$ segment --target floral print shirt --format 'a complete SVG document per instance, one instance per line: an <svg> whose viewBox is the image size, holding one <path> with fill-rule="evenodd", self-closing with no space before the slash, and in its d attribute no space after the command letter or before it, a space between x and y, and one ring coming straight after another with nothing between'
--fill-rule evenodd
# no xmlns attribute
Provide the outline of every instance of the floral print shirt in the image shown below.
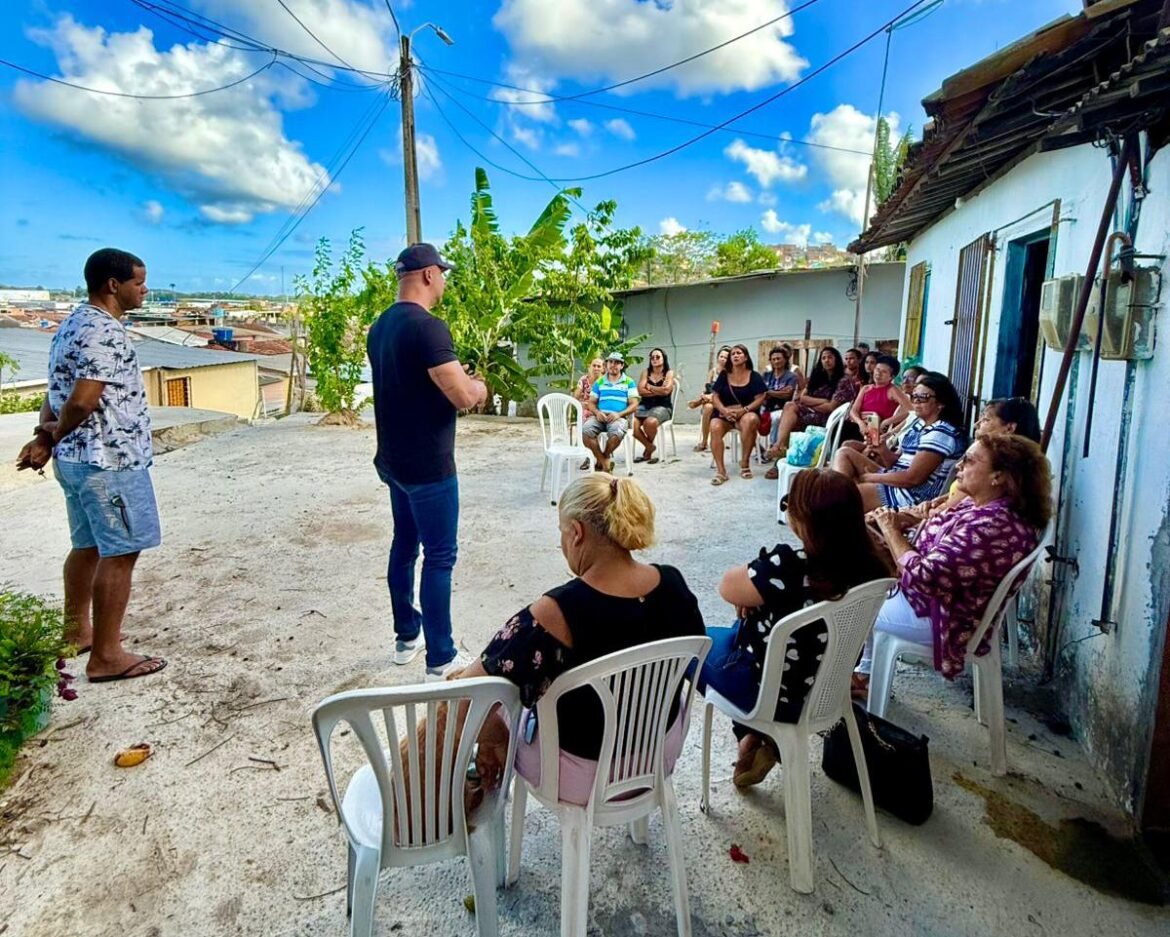
<svg viewBox="0 0 1170 937"><path fill-rule="evenodd" d="M1038 545L1039 533L1013 512L1005 498L980 506L968 498L949 510L932 517L921 525L912 550L899 557L900 585L907 600L916 613L931 620L934 639L934 665L945 677L952 680L964 671L967 645L1003 577ZM990 629L976 652L980 656L988 652L995 629Z"/></svg>
<svg viewBox="0 0 1170 937"><path fill-rule="evenodd" d="M54 447L54 456L58 461L86 463L105 470L144 469L152 464L151 423L143 380L136 352L122 322L103 309L83 302L61 324L51 342L48 381L48 402L54 413L59 414L78 380L95 380L105 384L97 409Z"/></svg>

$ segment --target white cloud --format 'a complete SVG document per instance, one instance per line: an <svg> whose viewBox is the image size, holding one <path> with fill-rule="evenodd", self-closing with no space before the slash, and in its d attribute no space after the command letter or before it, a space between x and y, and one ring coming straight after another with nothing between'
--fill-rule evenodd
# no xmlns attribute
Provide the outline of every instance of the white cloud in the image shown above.
<svg viewBox="0 0 1170 937"><path fill-rule="evenodd" d="M820 245L829 244L833 243L835 237L830 232L820 231L813 234L812 239L812 243Z"/></svg>
<svg viewBox="0 0 1170 937"><path fill-rule="evenodd" d="M803 180L807 175L808 167L775 151L760 149L748 146L743 140L738 138L725 148L724 154L732 160L743 164L748 174L753 175L762 187L769 188L776 182L791 183Z"/></svg>
<svg viewBox="0 0 1170 937"><path fill-rule="evenodd" d="M722 0L718 3L682 0L673 3L638 0L558 0L553 14L547 0L505 0L492 21L507 38L517 60L549 74L584 80L627 78L636 62L647 70L682 59L719 42L741 34L790 10L789 0ZM628 87L631 93L649 88L672 88L681 96L754 90L796 80L807 63L785 39L794 33L792 18L786 18L712 54Z"/></svg>
<svg viewBox="0 0 1170 937"><path fill-rule="evenodd" d="M721 200L734 203L751 203L754 197L752 191L740 181L731 181L724 187L716 185L708 192L707 201L716 201Z"/></svg>
<svg viewBox="0 0 1170 937"><path fill-rule="evenodd" d="M274 98L289 106L300 81L271 72L231 89L207 96L159 101L90 95L59 85L28 80L16 82L13 100L27 114L161 177L170 187L195 203L205 218L222 223L248 222L255 214L295 207L319 179L327 178L324 168L306 158L299 144L287 138ZM30 38L53 49L61 76L77 83L103 89L162 95L182 93L228 83L256 69L256 62L223 45L195 43L158 51L151 31L144 27L130 33L107 33L103 28L87 28L66 14L49 30L31 31Z"/></svg>
<svg viewBox="0 0 1170 937"><path fill-rule="evenodd" d="M594 129L593 124L588 120L583 118L573 119L568 121L568 126L581 136L586 137L591 135Z"/></svg>
<svg viewBox="0 0 1170 937"><path fill-rule="evenodd" d="M823 211L840 214L860 226L863 222L866 185L875 130L875 119L848 104L841 104L827 114L818 113L812 117L809 132L805 139L809 142L861 152L842 152L838 150L817 149L814 157L824 172L832 189L831 195L817 206ZM890 112L887 116L893 137L899 133L899 115Z"/></svg>
<svg viewBox="0 0 1170 937"><path fill-rule="evenodd" d="M555 81L541 76L524 67L511 62L505 71L505 81L509 84L533 91L519 90L512 88L497 88L492 91L492 98L514 105L502 108L501 121L503 127L511 138L533 150L539 150L544 134L542 126L555 124L559 121L554 104L545 100L546 93L554 86Z"/></svg>
<svg viewBox="0 0 1170 937"><path fill-rule="evenodd" d="M533 128L521 126L517 124L511 127L511 134L514 140L528 147L533 150L539 150L542 135L539 131Z"/></svg>
<svg viewBox="0 0 1170 937"><path fill-rule="evenodd" d="M554 149L554 154L559 156L568 157L575 157L580 155L580 148L578 144L574 142L566 142L557 145Z"/></svg>
<svg viewBox="0 0 1170 937"><path fill-rule="evenodd" d="M673 236L687 231L687 228L680 223L675 217L671 216L662 219L659 223L659 233L668 236Z"/></svg>
<svg viewBox="0 0 1170 937"><path fill-rule="evenodd" d="M605 122L605 128L612 134L624 140L631 141L635 139L636 135L634 130L628 122L621 118L616 118Z"/></svg>
<svg viewBox="0 0 1170 937"><path fill-rule="evenodd" d="M314 38L313 34L351 67L385 73L398 61L398 46L391 20L384 3L369 3L356 0L285 0L305 29L276 2L241 3L237 0L199 0L195 5L201 7L211 18L263 39L275 46L324 63L337 62ZM366 80L351 72L339 71L340 80L355 82Z"/></svg>
<svg viewBox="0 0 1170 937"><path fill-rule="evenodd" d="M811 232L811 224L794 225L785 221L781 221L774 210L769 209L761 216L761 226L767 233L780 236L782 243L792 244L803 247L807 246Z"/></svg>
<svg viewBox="0 0 1170 937"><path fill-rule="evenodd" d="M143 203L142 208L143 216L146 221L152 224L156 224L160 223L164 215L164 209L160 202L156 200L149 200Z"/></svg>
<svg viewBox="0 0 1170 937"><path fill-rule="evenodd" d="M424 181L434 178L442 169L442 163L436 140L431 134L419 133L416 135L415 148L419 178Z"/></svg>
<svg viewBox="0 0 1170 937"><path fill-rule="evenodd" d="M778 201L777 196L773 193L765 190L760 192L758 198L759 204L766 206L775 206Z"/></svg>

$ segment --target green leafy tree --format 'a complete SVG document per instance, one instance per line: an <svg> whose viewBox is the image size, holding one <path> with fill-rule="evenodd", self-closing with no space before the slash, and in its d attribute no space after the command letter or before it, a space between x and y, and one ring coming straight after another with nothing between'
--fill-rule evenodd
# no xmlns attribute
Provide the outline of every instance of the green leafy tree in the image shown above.
<svg viewBox="0 0 1170 937"><path fill-rule="evenodd" d="M563 253L566 243L564 231L571 213L569 198L580 196L580 189L569 189L554 196L526 234L508 238L501 234L486 172L480 167L475 170L475 189L471 197L469 225L459 222L444 248L445 257L453 266L442 302L433 312L447 321L458 357L484 378L490 393L507 400L524 400L534 394L527 370L517 358L517 346L521 336L532 332L528 319L537 307L531 301L537 292L540 272Z"/></svg>
<svg viewBox="0 0 1170 937"><path fill-rule="evenodd" d="M744 274L759 270L776 268L779 262L775 252L761 242L755 229L750 227L738 231L717 243L715 249L715 266L712 275L717 277Z"/></svg>
<svg viewBox="0 0 1170 937"><path fill-rule="evenodd" d="M393 302L397 284L390 265L368 264L362 267L365 250L360 227L352 232L346 249L335 265L329 240L323 237L317 243L313 270L309 276L298 276L295 281L299 309L305 325L305 351L310 371L316 382L316 397L327 414L326 422L356 423L358 406L356 391L366 364L366 334L380 312Z"/></svg>
<svg viewBox="0 0 1170 937"><path fill-rule="evenodd" d="M653 250L653 256L645 262L645 279L648 284L668 284L690 282L710 277L716 265L717 236L707 230L685 230L672 235L658 235L648 239L647 246Z"/></svg>
<svg viewBox="0 0 1170 937"><path fill-rule="evenodd" d="M627 229L614 226L617 203L611 200L602 202L570 231L567 249L561 259L545 268L539 286L540 294L528 319L528 334L522 337L529 343L528 354L536 364L536 373L555 377L554 386L570 388L591 359L600 354L616 350L627 354L646 337L623 338L622 304L612 294L628 286L653 253L637 227Z"/></svg>

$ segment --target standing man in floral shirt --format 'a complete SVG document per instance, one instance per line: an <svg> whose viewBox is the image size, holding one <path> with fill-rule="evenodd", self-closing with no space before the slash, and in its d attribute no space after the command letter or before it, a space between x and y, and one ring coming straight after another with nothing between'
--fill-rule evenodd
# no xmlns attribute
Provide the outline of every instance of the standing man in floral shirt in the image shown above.
<svg viewBox="0 0 1170 937"><path fill-rule="evenodd" d="M60 325L50 347L48 391L34 439L21 450L16 467L39 469L54 457L54 474L64 491L72 545L64 566L66 639L90 655L86 670L91 683L154 675L167 665L165 659L129 653L122 646L121 626L130 595L133 568L141 550L158 546L161 541L159 518L149 471L152 461L151 424L143 381L136 353L121 319L127 312L142 306L147 293L144 261L124 251L105 247L88 257L84 271L89 297Z"/></svg>

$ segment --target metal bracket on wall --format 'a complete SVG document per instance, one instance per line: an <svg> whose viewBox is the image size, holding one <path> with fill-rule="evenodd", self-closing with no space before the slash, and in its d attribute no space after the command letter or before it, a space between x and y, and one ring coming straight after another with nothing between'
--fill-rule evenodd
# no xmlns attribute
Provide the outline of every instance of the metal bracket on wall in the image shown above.
<svg viewBox="0 0 1170 937"><path fill-rule="evenodd" d="M1098 628L1103 634L1109 634L1113 631L1117 624L1116 622L1102 619L1092 619L1091 624Z"/></svg>
<svg viewBox="0 0 1170 937"><path fill-rule="evenodd" d="M1052 582L1056 584L1055 571L1055 566L1060 565L1070 567L1074 578L1079 577L1079 564L1076 556L1066 557L1058 555L1053 545L1048 545L1045 549L1046 557L1045 562L1053 563L1053 578Z"/></svg>

